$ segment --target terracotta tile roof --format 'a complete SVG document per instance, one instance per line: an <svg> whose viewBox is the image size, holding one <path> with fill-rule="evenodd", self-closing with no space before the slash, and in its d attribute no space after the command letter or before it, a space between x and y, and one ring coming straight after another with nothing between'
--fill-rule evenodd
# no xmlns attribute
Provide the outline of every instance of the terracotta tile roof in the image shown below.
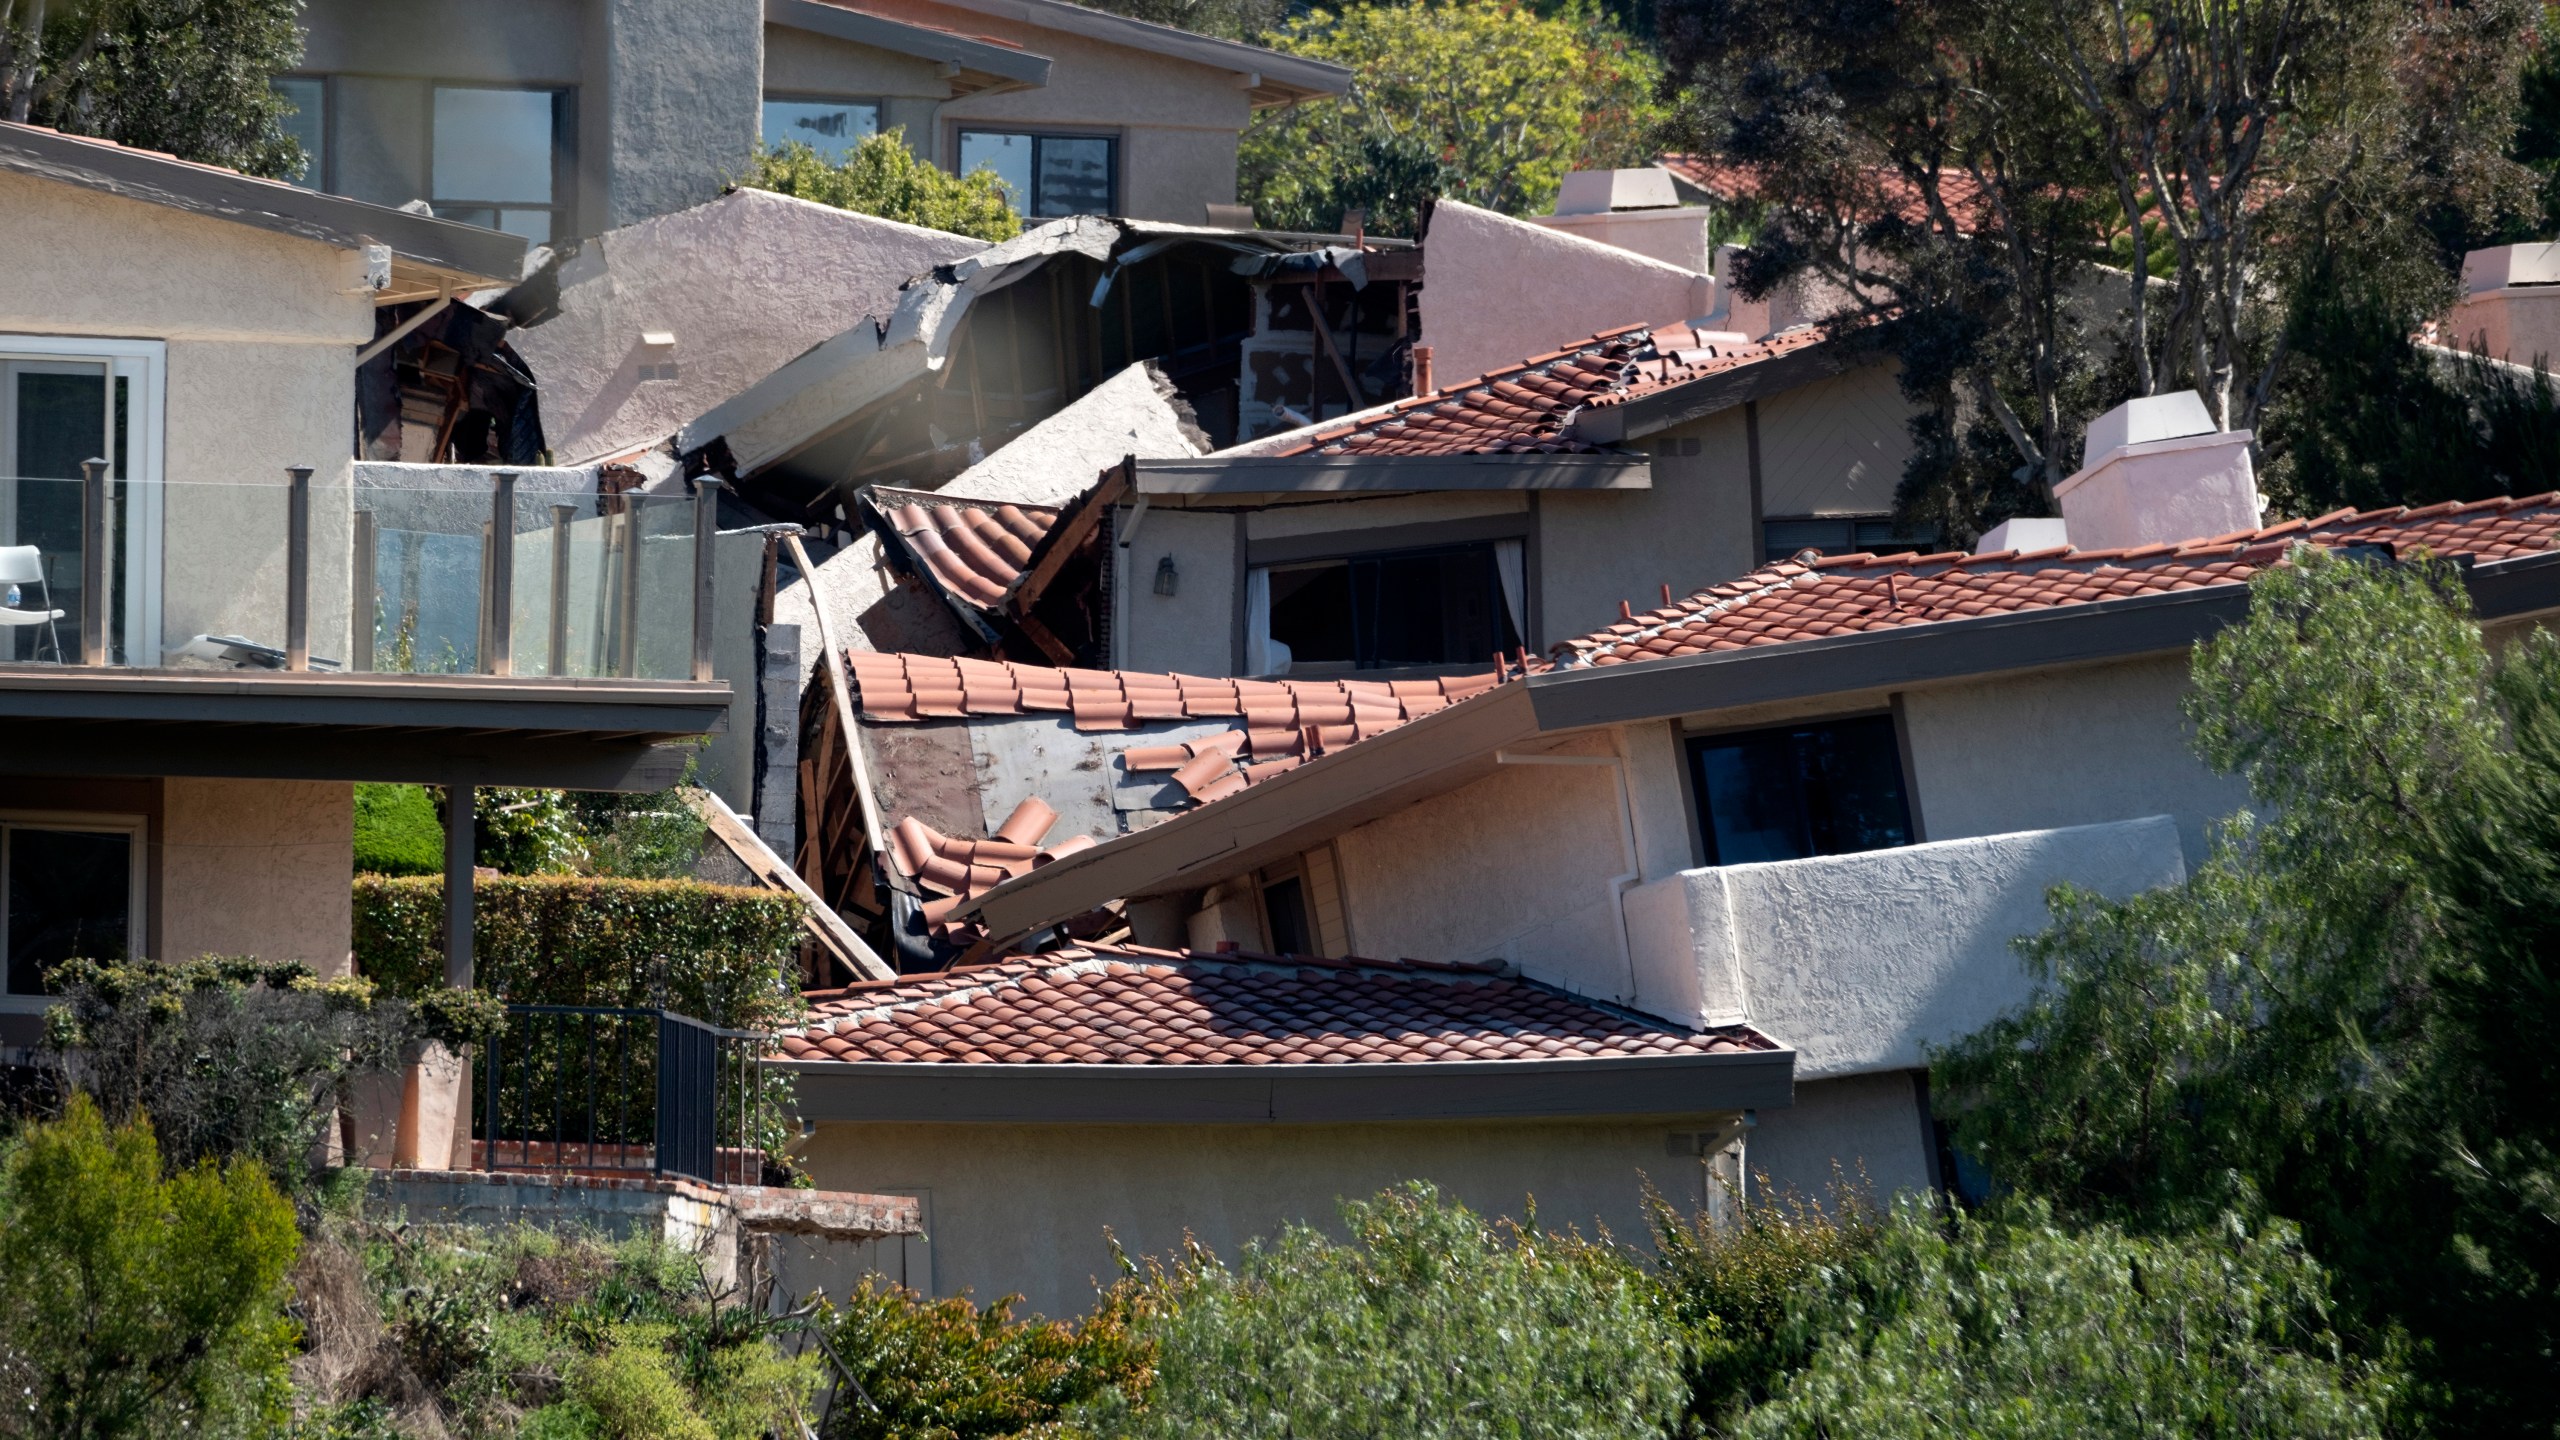
<svg viewBox="0 0 2560 1440"><path fill-rule="evenodd" d="M1660 156L1658 164L1689 184L1727 201L1752 201L1761 198L1765 182L1764 170L1755 165L1696 154L1671 153ZM1921 188L1906 175L1879 165L1867 171L1877 201L1889 204L1900 216L1917 224L1928 221L1928 208ZM1952 213L1962 214L1980 207L1983 191L1971 175L1955 170L1945 170L1939 176L1940 194Z"/></svg>
<svg viewBox="0 0 2560 1440"><path fill-rule="evenodd" d="M1078 834L1051 846L1042 842L1059 814L1037 796L1023 800L993 835L981 841L945 836L911 816L900 819L891 830L887 856L892 871L922 893L942 897L923 906L926 924L940 928L959 905L1036 866L1095 845L1094 837Z"/></svg>
<svg viewBox="0 0 2560 1440"><path fill-rule="evenodd" d="M950 971L869 983L819 995L807 1026L780 1042L784 1059L963 1064L1277 1065L1502 1060L1737 1053L1776 1050L1774 1042L1744 1026L1698 1032L1591 1002L1483 965L1172 951L1127 944L1096 943Z"/></svg>
<svg viewBox="0 0 2560 1440"><path fill-rule="evenodd" d="M1754 342L1730 333L1697 331L1685 323L1602 332L1574 345L1401 401L1365 419L1317 431L1300 444L1268 452L1275 457L1296 455L1401 456L1536 453L1595 453L1611 448L1575 435L1571 421L1583 408L1607 406L1823 343L1837 332L1830 326L1807 326Z"/></svg>
<svg viewBox="0 0 2560 1440"><path fill-rule="evenodd" d="M1852 555L1776 563L1557 647L1558 665L1574 668L1724 651L1972 617L2243 583L2265 567L2281 562L2293 545L2385 544L2402 553L2422 547L2440 555L2496 560L2548 551L2560 537L2560 494L2331 515L2230 535L2132 549L1892 556Z"/></svg>
<svg viewBox="0 0 2560 1440"><path fill-rule="evenodd" d="M865 501L880 516L888 532L954 597L983 610L998 607L1022 581L1040 544L1057 524L1061 512L1054 508L1025 506L875 486L862 493Z"/></svg>

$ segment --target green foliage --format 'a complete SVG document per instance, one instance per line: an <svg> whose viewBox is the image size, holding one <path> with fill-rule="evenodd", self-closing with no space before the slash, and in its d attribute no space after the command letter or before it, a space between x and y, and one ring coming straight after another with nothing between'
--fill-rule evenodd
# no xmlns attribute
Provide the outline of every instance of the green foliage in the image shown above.
<svg viewBox="0 0 2560 1440"><path fill-rule="evenodd" d="M567 796L583 853L578 868L592 875L638 879L678 879L690 876L707 841L707 827L675 787L667 791L635 795L577 792ZM692 769L689 762L684 784L692 784Z"/></svg>
<svg viewBox="0 0 2560 1440"><path fill-rule="evenodd" d="M2257 1228L2232 1220L2185 1238L2141 1239L2105 1226L2068 1230L2031 1205L2009 1214L1976 1219L1907 1210L1874 1234L1872 1245L1843 1271L1797 1291L1789 1307L1790 1324L1820 1339L1811 1361L1733 1430L1749 1440L1895 1440L1924 1433L2013 1440L2220 1434L2260 1437L2379 1437L2391 1384L2344 1361L2326 1323L2325 1279L2286 1225Z"/></svg>
<svg viewBox="0 0 2560 1440"><path fill-rule="evenodd" d="M1767 1399L1783 1377L1808 1363L1825 1332L1796 1322L1791 1309L1876 1247L1881 1232L1880 1219L1862 1193L1836 1184L1828 1207L1788 1194L1737 1205L1732 1222L1723 1224L1706 1214L1682 1215L1649 1189L1646 1198L1656 1240L1656 1270L1670 1316L1687 1336L1683 1350L1689 1393L1683 1433L1723 1433L1746 1409Z"/></svg>
<svg viewBox="0 0 2560 1440"><path fill-rule="evenodd" d="M1366 207L1372 233L1414 235L1421 204L1438 195L1516 215L1544 211L1568 170L1641 163L1655 144L1661 113L1653 97L1660 71L1650 52L1581 0L1534 9L1510 0L1429 0L1415 4L1362 4L1336 10L1317 9L1291 19L1266 41L1279 50L1343 64L1357 72L1347 95L1258 113L1239 147L1239 188L1263 224L1281 229L1332 231L1347 207Z"/></svg>
<svg viewBox="0 0 2560 1440"><path fill-rule="evenodd" d="M900 222L994 242L1020 234L1021 220L1002 181L989 168L956 178L915 153L905 143L902 130L894 129L866 137L841 164L830 165L806 144L793 140L759 151L741 186L766 190Z"/></svg>
<svg viewBox="0 0 2560 1440"><path fill-rule="evenodd" d="M797 1013L796 958L802 904L789 894L690 881L484 876L475 886L475 962L478 985L512 1003L658 1006L736 1029L772 1024ZM365 877L355 881L353 937L357 971L396 995L421 996L442 985L443 887L440 878Z"/></svg>
<svg viewBox="0 0 2560 1440"><path fill-rule="evenodd" d="M494 788L480 792L475 805L475 862L512 875L552 875L577 873L588 860L587 836L566 792L547 789Z"/></svg>
<svg viewBox="0 0 2560 1440"><path fill-rule="evenodd" d="M1116 1435L1365 1440L1369 1437L1629 1437L1658 1435L1684 1398L1674 1332L1646 1276L1611 1249L1476 1215L1418 1182L1342 1208L1349 1244L1299 1225L1247 1248L1233 1269L1197 1248L1151 1274L1132 1304L1139 1337L1156 1345L1157 1386L1142 1406L1113 1390L1094 1405L1095 1429Z"/></svg>
<svg viewBox="0 0 2560 1440"><path fill-rule="evenodd" d="M204 1160L164 1179L161 1154L147 1121L111 1130L85 1098L75 1098L63 1119L30 1127L0 1165L0 1396L0 1433L61 1440L226 1431L233 1426L281 1421L297 1327L285 1314L285 1278L299 1246L292 1209L253 1162Z"/></svg>
<svg viewBox="0 0 2560 1440"><path fill-rule="evenodd" d="M354 863L357 874L432 875L442 872L444 835L435 802L422 785L358 783L354 788Z"/></svg>
<svg viewBox="0 0 2560 1440"><path fill-rule="evenodd" d="M1287 15L1291 7L1287 0L1106 0L1089 7L1195 33L1258 44Z"/></svg>
<svg viewBox="0 0 2560 1440"><path fill-rule="evenodd" d="M1075 1325L1011 1318L1012 1296L980 1309L963 1296L932 1301L868 1277L826 1319L832 1345L868 1403L849 1395L839 1401L825 1440L987 1440L1042 1431L1061 1422L1070 1409L1110 1393L1143 1393L1149 1380L1151 1347L1131 1334L1127 1306L1111 1301Z"/></svg>
<svg viewBox="0 0 2560 1440"><path fill-rule="evenodd" d="M302 57L298 0L56 0L52 5L0 7L0 118L50 126L269 177L289 178L300 174L307 160L281 123L291 107L271 90L271 77L294 69Z"/></svg>

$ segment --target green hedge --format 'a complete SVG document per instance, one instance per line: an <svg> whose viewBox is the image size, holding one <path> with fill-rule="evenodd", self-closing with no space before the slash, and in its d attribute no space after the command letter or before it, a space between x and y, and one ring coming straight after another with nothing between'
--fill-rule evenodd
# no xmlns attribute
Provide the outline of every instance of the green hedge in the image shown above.
<svg viewBox="0 0 2560 1440"><path fill-rule="evenodd" d="M444 835L434 801L422 785L358 783L355 787L354 847L356 872L389 875L437 875L442 870Z"/></svg>
<svg viewBox="0 0 2560 1440"><path fill-rule="evenodd" d="M482 876L475 885L475 968L477 985L515 1003L662 1006L718 1024L746 1028L772 1024L798 1012L795 957L804 907L792 895L689 881L536 876ZM354 950L357 972L403 996L419 994L443 984L442 878L364 876L354 881Z"/></svg>

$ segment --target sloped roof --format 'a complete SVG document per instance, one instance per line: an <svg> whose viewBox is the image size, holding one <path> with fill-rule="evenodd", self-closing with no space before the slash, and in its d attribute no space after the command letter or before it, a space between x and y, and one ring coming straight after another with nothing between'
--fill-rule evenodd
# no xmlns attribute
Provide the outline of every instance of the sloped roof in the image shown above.
<svg viewBox="0 0 2560 1440"><path fill-rule="evenodd" d="M952 595L982 609L993 608L1009 596L1027 572L1037 547L1057 523L1061 513L1057 508L975 500L936 493L874 487L864 493L911 555Z"/></svg>
<svg viewBox="0 0 2560 1440"><path fill-rule="evenodd" d="M1605 666L2152 594L2244 583L2300 542L2336 546L2364 542L2492 561L2547 551L2560 536L2560 497L2542 496L2362 512L2345 511L2224 536L2128 549L1885 556L1855 555L1781 561L1556 647L1559 667Z"/></svg>
<svg viewBox="0 0 2560 1440"><path fill-rule="evenodd" d="M783 1058L969 1065L1268 1066L1740 1054L1778 1051L1776 1043L1743 1025L1697 1032L1503 974L1497 965L1270 956L1239 951L1213 954L1095 943L955 970L862 984L820 996L806 1025L780 1042Z"/></svg>
<svg viewBox="0 0 2560 1440"><path fill-rule="evenodd" d="M864 719L884 723L1046 711L1066 712L1079 731L1126 731L1152 720L1240 718L1267 738L1271 752L1303 743L1305 730L1376 729L1419 717L1500 683L1494 674L1391 681L1333 680L1280 681L1048 667L967 658L849 651L846 657Z"/></svg>
<svg viewBox="0 0 2560 1440"><path fill-rule="evenodd" d="M1656 162L1688 184L1728 201L1750 202L1762 198L1766 177L1760 166L1697 154L1668 152ZM1896 213L1916 224L1928 219L1928 203L1920 187L1907 176L1881 165L1866 171L1877 200L1892 206ZM1977 209L1982 203L1982 189L1970 174L1951 169L1939 173L1940 194L1951 211L1959 214Z"/></svg>

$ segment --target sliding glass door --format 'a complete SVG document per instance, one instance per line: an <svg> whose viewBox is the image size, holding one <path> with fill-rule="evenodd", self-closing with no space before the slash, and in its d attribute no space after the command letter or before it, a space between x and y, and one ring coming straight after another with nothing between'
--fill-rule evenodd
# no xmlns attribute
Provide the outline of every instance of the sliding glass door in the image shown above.
<svg viewBox="0 0 2560 1440"><path fill-rule="evenodd" d="M157 665L158 517L158 426L160 346L155 342L0 336L0 613L0 663L79 662L82 619L94 605L104 612L111 663ZM100 596L86 593L83 558L83 463L96 458L109 462L106 587Z"/></svg>

